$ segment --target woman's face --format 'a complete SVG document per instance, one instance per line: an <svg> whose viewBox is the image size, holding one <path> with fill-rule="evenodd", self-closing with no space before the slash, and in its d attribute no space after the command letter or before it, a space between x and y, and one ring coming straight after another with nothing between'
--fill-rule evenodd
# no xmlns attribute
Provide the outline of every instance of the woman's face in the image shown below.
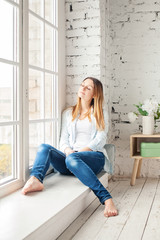
<svg viewBox="0 0 160 240"><path fill-rule="evenodd" d="M94 85L92 80L88 78L89 79L87 79L81 83L81 85L78 92L78 97L79 97L85 101L90 102L92 99L94 95Z"/></svg>

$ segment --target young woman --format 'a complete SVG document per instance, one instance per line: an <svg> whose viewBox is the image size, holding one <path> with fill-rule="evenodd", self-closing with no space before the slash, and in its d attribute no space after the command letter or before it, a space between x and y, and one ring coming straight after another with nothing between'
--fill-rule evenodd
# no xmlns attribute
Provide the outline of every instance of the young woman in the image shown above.
<svg viewBox="0 0 160 240"><path fill-rule="evenodd" d="M108 129L107 114L102 108L103 102L103 87L100 81L89 76L88 78L84 79L78 91L78 100L76 105L64 111L62 117L62 124L60 142L60 151L47 144L40 145L32 170L30 178L25 185L22 191L23 194L27 194L28 192L39 191L43 190L43 180L50 164L59 172L66 175L74 175L84 184L90 188L99 199L101 203L105 205L104 216L108 217L117 215L118 213L110 194L104 187L96 176L103 169L105 161L105 156L103 152L103 148L106 142L106 137Z"/></svg>

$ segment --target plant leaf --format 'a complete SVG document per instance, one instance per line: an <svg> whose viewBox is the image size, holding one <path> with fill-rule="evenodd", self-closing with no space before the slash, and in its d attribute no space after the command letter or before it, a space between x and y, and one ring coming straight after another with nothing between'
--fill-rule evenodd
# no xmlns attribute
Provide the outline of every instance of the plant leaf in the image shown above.
<svg viewBox="0 0 160 240"><path fill-rule="evenodd" d="M139 113L143 116L148 116L148 112L147 111L143 111L139 106L138 109Z"/></svg>

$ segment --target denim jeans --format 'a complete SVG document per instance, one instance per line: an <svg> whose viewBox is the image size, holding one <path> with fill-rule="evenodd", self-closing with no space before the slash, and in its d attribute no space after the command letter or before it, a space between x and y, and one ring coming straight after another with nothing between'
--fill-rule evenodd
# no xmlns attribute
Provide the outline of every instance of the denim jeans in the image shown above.
<svg viewBox="0 0 160 240"><path fill-rule="evenodd" d="M51 163L52 167L62 174L67 175L75 175L80 181L91 189L99 199L102 204L104 204L104 201L112 197L110 194L104 187L99 180L96 175L101 172L103 168L105 159L103 152L88 151L80 152L76 152L72 153L66 157L66 155L60 151L53 147L47 144L41 144L39 147L33 167L31 172L31 176L34 176L39 179L42 183L46 173Z"/></svg>

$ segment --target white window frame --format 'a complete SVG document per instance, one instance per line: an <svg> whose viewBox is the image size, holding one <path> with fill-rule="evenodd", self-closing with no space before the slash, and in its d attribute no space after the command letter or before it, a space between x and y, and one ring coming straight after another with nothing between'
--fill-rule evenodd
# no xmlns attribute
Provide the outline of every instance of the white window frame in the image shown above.
<svg viewBox="0 0 160 240"><path fill-rule="evenodd" d="M19 63L16 63L8 60L2 59L1 58L1 62L3 62L7 64L11 64L19 66L19 111L19 121L9 121L8 123L4 122L0 123L1 126L7 126L17 124L19 127L19 143L16 144L21 147L22 137L22 93L20 90L21 88L22 90L22 84L20 80L21 78L22 80L22 3L20 0L19 4L16 3L10 0L6 0L7 3L18 8L19 10ZM0 186L0 197L4 196L14 191L19 188L23 185L23 169L21 157L22 156L22 152L20 147L18 147L19 151L18 156L19 154L19 161L17 162L16 169L15 168L16 172L17 178L7 182ZM14 106L15 108L15 104L14 102Z"/></svg>
<svg viewBox="0 0 160 240"><path fill-rule="evenodd" d="M21 79L19 88L20 90L20 110L19 108L21 118L19 120L22 127L20 131L20 135L19 144L22 143L22 150L20 147L20 161L18 165L19 174L17 179L0 186L0 197L4 196L22 187L27 180L29 176L29 150L28 152L29 146L29 116L28 112L29 104L28 92L29 87L28 82L28 72L29 68L28 59L28 31L24 30L28 28L28 0L24 0L23 2L20 0L19 7L19 19L20 23L19 27L20 34L19 32L20 56L20 74L19 79ZM65 73L65 0L60 0L62 1L58 1L58 87L57 91L58 95L58 134L60 131L61 111L65 108L65 92L66 88ZM18 5L10 0L9 0L5 0L15 5ZM23 21L23 26L21 25ZM57 136L59 139L59 134Z"/></svg>

